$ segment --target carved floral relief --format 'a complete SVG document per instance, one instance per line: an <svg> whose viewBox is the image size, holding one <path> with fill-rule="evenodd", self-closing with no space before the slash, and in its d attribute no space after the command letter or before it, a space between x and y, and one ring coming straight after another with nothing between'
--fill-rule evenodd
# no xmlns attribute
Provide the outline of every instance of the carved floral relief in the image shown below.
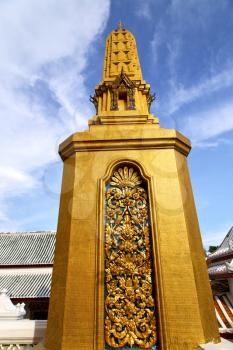
<svg viewBox="0 0 233 350"><path fill-rule="evenodd" d="M106 186L105 231L105 341L109 349L113 348L156 349L157 336L155 302L153 294L152 273L152 263L150 233L148 199L147 192L141 177L135 169L131 167L125 166L123 168L119 167L114 173L110 181Z"/></svg>

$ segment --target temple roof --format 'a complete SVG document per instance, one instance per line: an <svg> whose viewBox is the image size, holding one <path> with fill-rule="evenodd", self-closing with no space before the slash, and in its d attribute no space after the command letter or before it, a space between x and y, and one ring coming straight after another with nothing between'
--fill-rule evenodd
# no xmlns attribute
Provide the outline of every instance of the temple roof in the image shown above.
<svg viewBox="0 0 233 350"><path fill-rule="evenodd" d="M216 251L211 254L207 257L208 269L208 273L211 280L216 279L232 278L233 276L233 226L229 231Z"/></svg>
<svg viewBox="0 0 233 350"><path fill-rule="evenodd" d="M54 257L54 253L56 237L56 231L35 231L31 232L0 233L0 290L5 289L8 291L8 295L12 298L17 298L21 299L30 298L45 298L49 297L50 293L52 273L52 268Z"/></svg>
<svg viewBox="0 0 233 350"><path fill-rule="evenodd" d="M207 259L208 262L214 261L218 261L228 259L232 256L233 258L233 225L231 228L216 251L209 255Z"/></svg>
<svg viewBox="0 0 233 350"><path fill-rule="evenodd" d="M0 290L6 289L8 295L12 298L18 298L22 299L27 298L46 298L50 296L51 283L52 273L52 267L47 267L45 268L26 268L0 269Z"/></svg>
<svg viewBox="0 0 233 350"><path fill-rule="evenodd" d="M53 264L56 235L56 232L52 231L37 231L35 232L27 232L5 233L0 233L0 266L19 265L23 266L30 265L42 265Z"/></svg>
<svg viewBox="0 0 233 350"><path fill-rule="evenodd" d="M214 278L227 278L227 274L232 274L233 272L233 266L231 262L232 261L224 261L226 262L222 262L211 264L208 268L208 273L211 279Z"/></svg>
<svg viewBox="0 0 233 350"><path fill-rule="evenodd" d="M229 231L220 245L218 249L223 248L229 248L229 247L233 249L233 225Z"/></svg>

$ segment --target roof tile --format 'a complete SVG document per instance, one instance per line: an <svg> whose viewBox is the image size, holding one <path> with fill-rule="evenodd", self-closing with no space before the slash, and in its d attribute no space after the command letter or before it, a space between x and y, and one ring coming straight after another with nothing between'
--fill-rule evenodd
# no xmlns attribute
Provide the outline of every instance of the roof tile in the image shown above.
<svg viewBox="0 0 233 350"><path fill-rule="evenodd" d="M35 232L27 232L5 233L0 233L0 266L13 265L30 265L49 264L53 264L56 235L56 232L52 231L39 231Z"/></svg>

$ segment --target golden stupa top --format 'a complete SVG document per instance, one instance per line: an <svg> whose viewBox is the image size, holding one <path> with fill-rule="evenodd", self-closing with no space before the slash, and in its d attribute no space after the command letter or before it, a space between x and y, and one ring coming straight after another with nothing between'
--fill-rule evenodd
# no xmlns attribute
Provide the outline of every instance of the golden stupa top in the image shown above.
<svg viewBox="0 0 233 350"><path fill-rule="evenodd" d="M106 43L103 78L104 81L115 80L122 70L129 76L131 80L142 80L142 74L138 55L137 50L136 42L133 34L124 28L121 20L118 25L118 28L112 31L107 38Z"/></svg>
<svg viewBox="0 0 233 350"><path fill-rule="evenodd" d="M94 104L96 111L96 115L89 121L89 125L98 124L131 124L139 123L143 124L147 123L154 124L158 124L158 119L150 114L150 108L152 103L156 96L150 92L150 85L143 79L137 49L135 38L129 31L124 28L122 22L120 22L117 29L113 30L109 35L106 40L105 56L104 63L103 80L96 86L94 95L90 97L90 101Z"/></svg>

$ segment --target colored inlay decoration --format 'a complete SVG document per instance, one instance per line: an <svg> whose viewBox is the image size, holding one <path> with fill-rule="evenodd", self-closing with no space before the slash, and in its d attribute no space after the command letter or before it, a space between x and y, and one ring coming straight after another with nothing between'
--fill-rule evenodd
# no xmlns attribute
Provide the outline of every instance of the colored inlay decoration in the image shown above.
<svg viewBox="0 0 233 350"><path fill-rule="evenodd" d="M154 293L152 274L151 237L148 199L146 183L139 174L133 167L124 166L117 169L114 173L106 187L105 230L105 335L106 349L113 348L130 349L156 349L157 336L156 325L156 317Z"/></svg>

